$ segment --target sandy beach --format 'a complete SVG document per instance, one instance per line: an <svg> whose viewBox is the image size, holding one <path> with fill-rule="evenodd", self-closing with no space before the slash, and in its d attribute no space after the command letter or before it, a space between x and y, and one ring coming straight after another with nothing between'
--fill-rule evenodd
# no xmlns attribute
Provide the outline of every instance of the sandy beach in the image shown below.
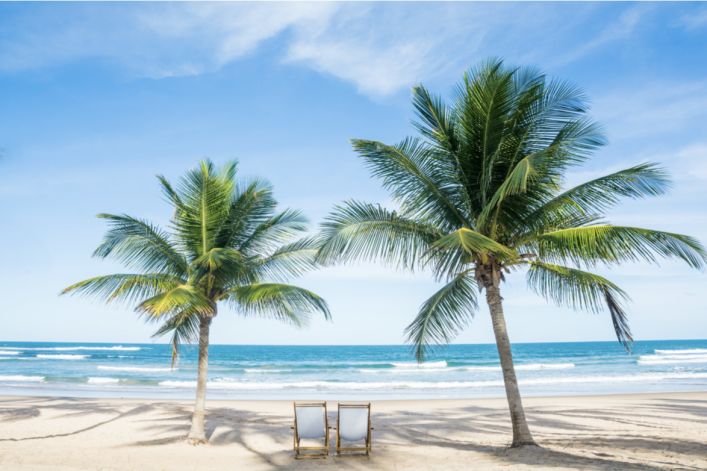
<svg viewBox="0 0 707 471"><path fill-rule="evenodd" d="M211 444L195 447L182 441L189 427L190 402L184 401L27 397L0 397L0 470L98 470L297 469L452 470L471 469L707 469L707 393L687 393L570 397L526 398L527 411L532 429L542 447L535 449L508 450L510 430L504 399L400 401L373 402L374 444L372 457L330 457L325 460L295 461L292 455L292 403L281 401L210 401L207 428ZM333 421L335 406L332 402L329 413Z"/></svg>

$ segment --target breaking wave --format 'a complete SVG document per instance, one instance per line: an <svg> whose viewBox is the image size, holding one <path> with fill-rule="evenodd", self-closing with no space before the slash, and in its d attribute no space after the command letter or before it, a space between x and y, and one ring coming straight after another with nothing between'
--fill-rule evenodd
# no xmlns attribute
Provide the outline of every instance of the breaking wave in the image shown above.
<svg viewBox="0 0 707 471"><path fill-rule="evenodd" d="M59 360L80 360L88 358L90 355L66 354L36 354L36 358L42 359Z"/></svg>

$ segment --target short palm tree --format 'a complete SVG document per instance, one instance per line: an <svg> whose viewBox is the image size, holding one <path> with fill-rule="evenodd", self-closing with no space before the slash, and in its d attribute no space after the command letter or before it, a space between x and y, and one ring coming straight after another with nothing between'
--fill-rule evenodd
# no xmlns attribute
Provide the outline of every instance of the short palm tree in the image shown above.
<svg viewBox="0 0 707 471"><path fill-rule="evenodd" d="M628 296L610 280L586 270L593 267L637 260L656 261L657 256L676 257L694 268L705 266L705 250L695 239L682 235L639 228L612 225L604 221L603 213L622 197L637 198L662 194L668 185L666 173L654 164L641 164L562 190L565 171L584 162L605 141L596 124L588 119L584 96L577 88L559 81L551 81L534 69L508 68L499 60L491 60L465 75L450 106L421 86L413 90L418 136L393 145L367 140L352 140L354 148L400 207L392 211L375 204L350 201L336 207L322 225L323 244L317 257L321 262L334 263L357 260L381 260L406 269L427 269L446 284L422 305L418 315L406 329L408 340L415 345L419 361L429 346L449 342L471 319L477 310L477 292L485 291L500 359L513 430L512 446L534 445L521 402L502 305L501 286L506 273L527 268L527 283L539 294L558 304L593 311L608 309L618 339L628 347L632 339L623 305Z"/></svg>
<svg viewBox="0 0 707 471"><path fill-rule="evenodd" d="M123 301L136 304L136 311L147 319L161 324L155 335L171 334L174 363L180 343L199 341L196 399L189 439L195 443L205 442L204 422L208 359L209 331L219 302L226 302L241 315L273 317L296 325L302 325L311 313L317 311L329 318L329 310L324 300L308 290L284 283L288 279L314 267L315 246L310 238L295 239L306 230L306 221L299 211L287 210L277 213L271 185L259 180L243 183L236 183L236 163L231 163L217 171L211 162L205 160L199 167L187 173L174 188L164 177L158 177L166 199L174 208L169 233L148 222L125 215L100 214L111 226L93 255L103 258L112 256L139 273L105 275L85 280L68 287L63 292L96 296L107 301Z"/></svg>

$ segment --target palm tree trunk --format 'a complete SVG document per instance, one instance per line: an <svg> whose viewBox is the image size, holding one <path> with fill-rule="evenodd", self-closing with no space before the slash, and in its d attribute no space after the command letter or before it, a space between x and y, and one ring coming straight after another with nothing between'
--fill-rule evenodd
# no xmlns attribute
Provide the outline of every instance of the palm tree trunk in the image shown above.
<svg viewBox="0 0 707 471"><path fill-rule="evenodd" d="M502 369L505 389L512 423L513 437L511 447L519 447L527 445L536 445L527 424L521 397L514 368L511 348L506 326L499 286L500 282L496 273L493 273L486 285L486 297L489 308L499 356Z"/></svg>
<svg viewBox="0 0 707 471"><path fill-rule="evenodd" d="M206 390L208 363L209 332L212 317L202 316L200 321L199 342L198 369L198 373L195 404L192 419L191 428L187 438L191 443L196 444L207 443L205 432L205 410Z"/></svg>

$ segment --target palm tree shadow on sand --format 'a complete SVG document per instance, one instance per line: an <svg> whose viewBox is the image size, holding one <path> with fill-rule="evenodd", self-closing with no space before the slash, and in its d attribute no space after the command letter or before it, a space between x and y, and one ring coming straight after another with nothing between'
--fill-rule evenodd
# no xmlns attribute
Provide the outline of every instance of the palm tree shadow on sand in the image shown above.
<svg viewBox="0 0 707 471"><path fill-rule="evenodd" d="M575 407L554 408L550 406L528 407L530 426L542 439L543 447L509 448L506 440L510 427L504 409L479 406L453 407L424 412L406 411L374 412L374 452L371 458L331 456L329 460L294 461L292 454L291 419L288 415L218 406L211 409L207 418L207 433L210 445L199 452L207 454L212 447L239 447L248 451L255 462L267 467L299 469L311 469L336 464L337 469L376 469L377 462L382 465L404 459L423 465L430 450L441 449L450 460L471 463L478 457L501 466L519 465L552 468L665 470L670 469L701 469L688 463L697 461L707 462L707 451L702 443L670 436L670 427L658 427L659 423L673 423L673 431L683 421L699 426L706 423L707 400L648 399L629 409L613 406L592 410ZM118 448L177 446L190 447L184 440L189 430L191 415L190 404L159 402L144 404L134 403L112 406L98 400L50 399L28 407L19 400L0 400L0 423L28 421L48 412L57 418L99 415L101 419L77 429L26 437L1 437L0 442L34 440L78 436L120 421L130 421L139 439L122 443ZM653 452L648 461L646 452Z"/></svg>

